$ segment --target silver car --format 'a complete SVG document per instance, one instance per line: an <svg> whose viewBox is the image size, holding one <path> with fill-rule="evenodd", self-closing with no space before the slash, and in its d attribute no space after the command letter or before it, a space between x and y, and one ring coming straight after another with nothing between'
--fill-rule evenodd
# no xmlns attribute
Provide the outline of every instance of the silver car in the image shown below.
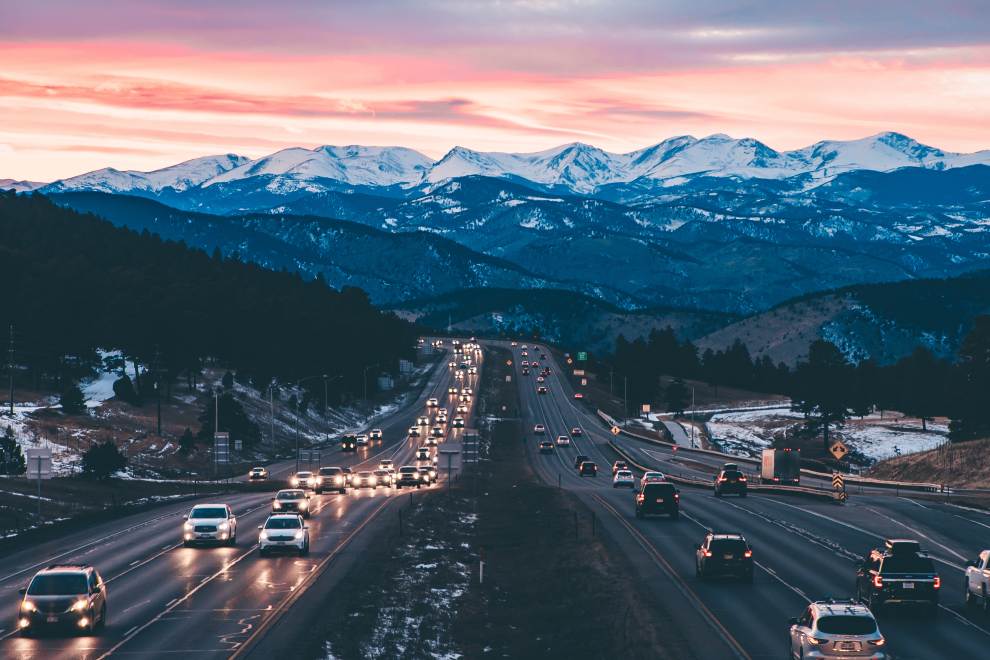
<svg viewBox="0 0 990 660"><path fill-rule="evenodd" d="M187 547L197 543L218 543L226 545L236 545L237 520L228 504L202 504L194 506L184 520L182 528L182 544Z"/></svg>
<svg viewBox="0 0 990 660"><path fill-rule="evenodd" d="M885 660L889 657L885 651L885 640L879 630L874 616L866 606L856 601L827 600L810 603L800 618L791 619L789 653L792 659L814 658L818 659L867 658L874 660Z"/></svg>

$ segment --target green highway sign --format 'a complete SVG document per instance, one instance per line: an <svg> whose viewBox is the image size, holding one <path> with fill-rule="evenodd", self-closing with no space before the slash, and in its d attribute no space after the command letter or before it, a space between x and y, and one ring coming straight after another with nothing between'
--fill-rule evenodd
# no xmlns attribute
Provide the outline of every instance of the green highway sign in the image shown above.
<svg viewBox="0 0 990 660"><path fill-rule="evenodd" d="M577 353L577 360L580 361L587 361L587 352L581 351Z"/></svg>

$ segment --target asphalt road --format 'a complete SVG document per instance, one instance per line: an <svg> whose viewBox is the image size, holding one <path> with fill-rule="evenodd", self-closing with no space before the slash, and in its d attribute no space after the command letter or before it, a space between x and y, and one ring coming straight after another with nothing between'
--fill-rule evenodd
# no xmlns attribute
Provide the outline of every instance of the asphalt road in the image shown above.
<svg viewBox="0 0 990 660"><path fill-rule="evenodd" d="M715 498L709 488L681 487L682 518L675 522L665 518L635 519L632 492L611 487L611 463L619 457L607 446L612 436L585 404L577 401L550 352L544 350L552 369L547 395L536 394L535 371L525 377L517 367L531 460L544 480L572 491L592 508L597 528L630 559L640 578L666 601L679 628L694 644L700 658L783 658L787 648L788 619L799 615L809 600L848 597L854 593L855 561L888 537L917 537L934 557L943 580L940 613L933 619L918 612L890 610L879 615L879 624L896 659L953 659L990 657L990 617L963 607L963 564L990 544L990 514L933 500L900 497L888 492L853 494L845 506L791 496L750 494L748 498ZM754 548L757 570L753 585L727 581L703 581L695 576L694 550L707 530L744 533ZM683 460L668 449L623 437L623 449L638 453L638 461L664 471L711 479L721 459ZM537 421L546 425L549 440L579 425L585 434L572 438L572 447L558 448L550 455L538 453L532 427ZM573 465L576 455L584 453L599 464L599 477L579 477ZM517 365L522 358L515 348Z"/></svg>
<svg viewBox="0 0 990 660"><path fill-rule="evenodd" d="M307 557L284 556L260 558L256 550L257 528L269 514L272 493L231 494L225 498L237 515L237 546L184 548L179 541L183 516L195 502L176 503L94 526L4 558L0 579L0 623L0 658L88 658L180 655L199 658L227 658L299 592L308 587L312 575L327 566L348 541L396 498L394 489L384 488L336 494L312 495L311 550ZM108 582L109 626L95 636L24 638L13 628L19 600L17 590L25 586L38 568L54 563L82 563L95 565ZM398 466L411 461L419 440L407 439L407 430L424 411L426 399L434 395L451 411L455 405L446 392L454 377L445 362L434 372L417 401L376 426L384 430L384 440L355 454L341 454L337 448L324 455L323 464L376 467L381 458L392 458ZM296 469L294 459L269 466L272 476L282 478ZM279 621L279 626L292 625L291 611ZM466 384L476 388L478 376L469 376ZM448 437L461 431L450 428Z"/></svg>

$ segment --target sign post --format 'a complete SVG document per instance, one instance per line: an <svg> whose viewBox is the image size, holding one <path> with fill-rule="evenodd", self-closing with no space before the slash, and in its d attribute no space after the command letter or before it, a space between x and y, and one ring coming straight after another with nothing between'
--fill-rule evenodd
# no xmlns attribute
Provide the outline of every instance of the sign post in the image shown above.
<svg viewBox="0 0 990 660"><path fill-rule="evenodd" d="M215 432L214 437L214 477L217 478L218 469L220 464L229 464L229 432Z"/></svg>
<svg viewBox="0 0 990 660"><path fill-rule="evenodd" d="M27 469L26 476L29 479L33 478L37 480L38 493L37 498L39 525L42 521L42 494L41 483L42 479L50 479L52 475L52 452L50 448L30 448L26 450L26 465Z"/></svg>
<svg viewBox="0 0 990 660"><path fill-rule="evenodd" d="M836 460L841 460L848 454L849 450L847 446L840 440L837 440L830 445L829 450L830 452Z"/></svg>

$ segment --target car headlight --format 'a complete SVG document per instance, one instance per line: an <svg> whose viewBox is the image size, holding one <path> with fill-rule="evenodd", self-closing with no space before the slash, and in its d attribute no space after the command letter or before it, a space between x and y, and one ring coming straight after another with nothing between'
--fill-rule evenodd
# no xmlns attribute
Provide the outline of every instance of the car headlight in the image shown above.
<svg viewBox="0 0 990 660"><path fill-rule="evenodd" d="M273 508L276 509L280 509L281 507L282 506L280 501L276 500L273 503Z"/></svg>
<svg viewBox="0 0 990 660"><path fill-rule="evenodd" d="M184 523L183 527L185 531L191 531L193 528L193 523L187 521L187 522Z"/></svg>
<svg viewBox="0 0 990 660"><path fill-rule="evenodd" d="M268 536L268 534L266 530L262 530L259 535L259 539L262 540L267 540Z"/></svg>
<svg viewBox="0 0 990 660"><path fill-rule="evenodd" d="M297 530L294 535L295 540L302 540L304 535L303 531L301 530Z"/></svg>
<svg viewBox="0 0 990 660"><path fill-rule="evenodd" d="M304 509L308 508L308 504L309 504L307 500L300 500L299 505L299 507Z"/></svg>
<svg viewBox="0 0 990 660"><path fill-rule="evenodd" d="M218 525L218 530L224 532L229 531L229 523L225 522L223 522Z"/></svg>
<svg viewBox="0 0 990 660"><path fill-rule="evenodd" d="M338 475L335 479L335 483L339 484L343 483L343 477L339 476Z"/></svg>
<svg viewBox="0 0 990 660"><path fill-rule="evenodd" d="M89 604L88 600L84 599L79 599L74 602L71 607L70 611L78 612L88 608Z"/></svg>
<svg viewBox="0 0 990 660"><path fill-rule="evenodd" d="M295 477L291 478L290 482L293 487L297 487L299 483L299 479Z"/></svg>
<svg viewBox="0 0 990 660"><path fill-rule="evenodd" d="M31 612L36 611L36 607L33 602L28 600L23 600L21 606L21 610L27 612Z"/></svg>

